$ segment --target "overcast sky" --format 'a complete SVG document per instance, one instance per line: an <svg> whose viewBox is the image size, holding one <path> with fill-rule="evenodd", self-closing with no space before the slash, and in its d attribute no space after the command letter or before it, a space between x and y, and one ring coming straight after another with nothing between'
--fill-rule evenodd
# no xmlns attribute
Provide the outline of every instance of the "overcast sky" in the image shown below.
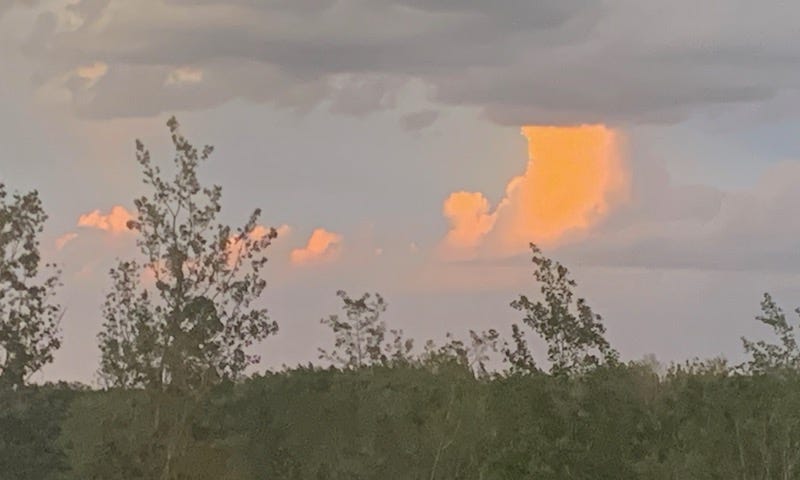
<svg viewBox="0 0 800 480"><path fill-rule="evenodd" d="M283 228L272 250L265 301L282 331L259 347L267 367L316 360L316 349L331 341L318 320L338 308L335 290L382 292L390 305L386 320L420 340L491 327L506 332L519 315L507 305L517 294L534 292L526 244L534 240L573 269L582 295L605 317L610 339L627 360L653 352L662 361L719 355L740 359L740 336L764 335L754 320L762 293L770 290L788 311L800 303L800 116L800 8L790 2L587 0L0 0L0 181L17 190L39 189L51 218L42 245L47 259L63 264L64 346L41 378L92 381L99 360L95 342L109 267L118 259L136 255L131 234L120 227L142 187L132 145L140 137L165 167L172 157L165 122L174 113L190 141L217 147L202 177L223 186L224 221L239 225L256 206L264 210L263 224Z"/></svg>

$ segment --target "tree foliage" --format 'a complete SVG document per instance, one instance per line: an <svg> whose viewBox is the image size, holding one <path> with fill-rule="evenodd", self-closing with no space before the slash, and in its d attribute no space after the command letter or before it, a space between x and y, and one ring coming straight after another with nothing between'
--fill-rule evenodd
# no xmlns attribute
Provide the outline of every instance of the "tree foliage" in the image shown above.
<svg viewBox="0 0 800 480"><path fill-rule="evenodd" d="M244 225L235 230L216 221L221 209L221 186L202 186L198 177L198 167L214 152L210 145L198 150L181 135L177 121L173 118L167 123L175 150L173 178L166 179L142 143L137 141L136 157L143 170L143 181L152 192L135 200L136 218L127 225L138 234L137 244L144 257L144 262L123 261L111 271L112 286L102 311L105 321L99 339L102 355L101 374L111 386L161 388L168 385L185 390L215 383L226 378L235 379L259 359L247 353L247 348L277 331L277 324L269 319L265 309L254 304L266 286L261 272L267 260L266 249L277 236L276 231L258 226L259 210L255 210Z"/></svg>
<svg viewBox="0 0 800 480"><path fill-rule="evenodd" d="M605 329L600 315L595 314L583 298L575 299L573 290L576 286L576 282L570 278L568 269L561 264L545 256L536 244L529 244L533 254L532 261L535 266L534 277L540 286L541 300L534 301L523 295L511 303L511 307L524 313L523 322L527 325L546 342L551 372L555 374L571 374L582 373L603 363L614 363L619 356L604 337ZM536 367L517 328L514 332L515 350L507 349L509 361L516 367L531 368Z"/></svg>
<svg viewBox="0 0 800 480"><path fill-rule="evenodd" d="M59 327L61 309L54 299L55 291L60 285L60 272L51 264L43 265L39 249L39 238L47 218L37 191L33 191L23 194L9 194L0 182L0 388L19 387L34 373L53 360L53 354L60 347L61 341Z"/></svg>
<svg viewBox="0 0 800 480"><path fill-rule="evenodd" d="M742 340L745 351L752 357L745 366L752 372L763 373L769 371L788 369L797 370L800 366L800 352L795 334L795 327L788 322L786 315L769 294L765 293L761 303L762 313L755 318L763 324L770 327L778 339L778 343L770 343L764 340L754 341L743 338ZM800 307L794 311L800 316Z"/></svg>
<svg viewBox="0 0 800 480"><path fill-rule="evenodd" d="M124 389L144 389L121 403L112 401L107 408L94 408L105 427L92 430L92 425L77 425L76 430L88 429L93 446L101 455L79 456L85 478L136 478L170 480L209 478L191 473L198 464L191 459L202 451L205 459L222 450L198 438L194 427L202 420L204 405L212 389L226 381L238 380L259 358L247 352L249 347L277 331L277 324L269 319L266 309L256 304L266 285L262 272L267 261L266 250L277 236L276 230L258 225L260 210L255 210L243 226L235 230L216 221L221 211L221 186L202 186L197 172L200 166L214 151L209 145L199 150L180 134L178 122L173 118L167 123L175 151L173 177L166 178L141 142L136 141L136 156L143 172L143 180L151 194L135 198L136 218L126 225L135 233L143 261L122 261L110 271L112 284L103 307L104 324L98 337L101 351L101 376L109 386Z"/></svg>
<svg viewBox="0 0 800 480"><path fill-rule="evenodd" d="M336 295L343 301L344 319L335 313L322 319L321 323L329 327L334 335L334 345L330 351L319 348L319 358L330 362L335 366L347 369L356 369L372 365L386 365L391 362L400 363L409 361L413 343L410 339L404 339L402 330L388 330L393 337L391 341L386 341L387 327L381 316L386 310L387 305L383 297L378 293L373 294L365 293L357 298L352 298L344 290L339 290Z"/></svg>

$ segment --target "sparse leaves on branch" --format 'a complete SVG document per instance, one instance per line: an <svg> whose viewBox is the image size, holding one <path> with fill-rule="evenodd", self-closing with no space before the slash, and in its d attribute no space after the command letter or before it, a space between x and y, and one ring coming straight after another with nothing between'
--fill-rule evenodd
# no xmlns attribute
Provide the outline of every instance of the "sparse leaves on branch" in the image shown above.
<svg viewBox="0 0 800 480"><path fill-rule="evenodd" d="M752 341L742 338L744 349L751 357L746 366L753 373L764 373L770 371L785 369L797 370L800 366L800 352L795 334L795 327L788 322L786 315L769 294L765 292L761 304L761 315L755 317L758 321L772 328L774 334L778 337L779 343L769 343L765 341ZM794 311L800 317L800 307Z"/></svg>

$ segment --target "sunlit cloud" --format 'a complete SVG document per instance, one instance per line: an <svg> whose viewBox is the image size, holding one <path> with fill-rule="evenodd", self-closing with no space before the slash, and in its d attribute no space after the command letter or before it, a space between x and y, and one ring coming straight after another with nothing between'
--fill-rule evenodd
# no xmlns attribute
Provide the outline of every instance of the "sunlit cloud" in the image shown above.
<svg viewBox="0 0 800 480"><path fill-rule="evenodd" d="M335 259L339 252L342 240L342 236L328 231L323 228L317 228L312 233L305 247L292 250L290 257L292 263L297 265L328 261Z"/></svg>
<svg viewBox="0 0 800 480"><path fill-rule="evenodd" d="M103 214L99 209L80 216L78 222L78 226L89 228L93 228L110 232L114 234L128 231L127 223L134 218L131 213L121 206L114 206L108 214Z"/></svg>
<svg viewBox="0 0 800 480"><path fill-rule="evenodd" d="M90 87L97 83L100 79L106 75L108 71L108 65L103 62L95 62L94 64L83 66L76 69L75 74L79 77L87 82L87 87Z"/></svg>
<svg viewBox="0 0 800 480"><path fill-rule="evenodd" d="M452 193L444 202L443 211L444 216L449 220L450 228L444 240L444 247L450 252L465 251L476 247L493 227L495 220L495 215L489 213L490 207L489 203L482 193L461 191Z"/></svg>
<svg viewBox="0 0 800 480"><path fill-rule="evenodd" d="M278 239L284 238L290 234L292 230L290 226L286 224L283 224L276 228L276 230L278 235Z"/></svg>
<svg viewBox="0 0 800 480"><path fill-rule="evenodd" d="M584 125L572 127L527 126L522 128L522 134L527 138L529 159L525 173L508 181L504 197L493 211L484 195L479 192L458 192L451 194L445 202L443 212L450 223L450 228L440 248L446 257L459 257L475 255L479 247L489 254L506 255L524 251L530 241L546 245L558 244L570 233L585 231L605 217L613 205L626 198L629 178L623 159L619 134L604 125Z"/></svg>
<svg viewBox="0 0 800 480"><path fill-rule="evenodd" d="M69 232L59 237L55 241L55 243L57 250L61 250L69 243L77 238L78 234L73 232Z"/></svg>

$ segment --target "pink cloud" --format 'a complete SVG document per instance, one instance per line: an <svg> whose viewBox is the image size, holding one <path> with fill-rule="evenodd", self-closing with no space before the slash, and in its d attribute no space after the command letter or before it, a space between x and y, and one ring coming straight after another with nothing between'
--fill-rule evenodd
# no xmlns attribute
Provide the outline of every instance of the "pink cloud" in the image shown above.
<svg viewBox="0 0 800 480"><path fill-rule="evenodd" d="M78 234L73 232L69 232L59 237L55 241L55 243L57 250L61 250L69 243L78 237Z"/></svg>
<svg viewBox="0 0 800 480"><path fill-rule="evenodd" d="M317 228L312 233L305 247L294 249L291 253L290 258L292 263L297 265L304 264L328 261L335 259L338 254L342 240L342 236L328 231L323 228Z"/></svg>
<svg viewBox="0 0 800 480"><path fill-rule="evenodd" d="M108 214L104 214L98 209L80 216L78 222L78 226L98 229L110 232L115 234L128 231L127 223L134 218L131 213L121 206L114 206Z"/></svg>

